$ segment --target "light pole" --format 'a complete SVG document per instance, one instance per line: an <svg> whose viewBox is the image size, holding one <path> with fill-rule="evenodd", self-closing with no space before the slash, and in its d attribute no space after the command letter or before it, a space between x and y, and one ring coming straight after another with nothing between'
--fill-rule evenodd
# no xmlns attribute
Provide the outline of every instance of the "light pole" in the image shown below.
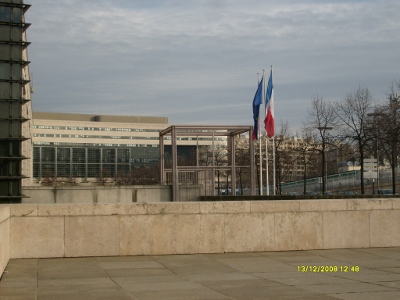
<svg viewBox="0 0 400 300"><path fill-rule="evenodd" d="M323 126L319 126L321 127L317 127L317 128L320 132L322 140L322 170L321 174L322 182L322 194L324 194L326 193L327 185L327 168L326 149L326 132L333 129L333 127Z"/></svg>
<svg viewBox="0 0 400 300"><path fill-rule="evenodd" d="M397 122L397 111L399 108L399 95L397 94L391 94L389 98L390 103L390 107L392 111L393 117L392 115L393 119L392 125L393 123L394 127L392 127L392 184L393 194L396 194L396 179L397 157L397 145L399 129Z"/></svg>

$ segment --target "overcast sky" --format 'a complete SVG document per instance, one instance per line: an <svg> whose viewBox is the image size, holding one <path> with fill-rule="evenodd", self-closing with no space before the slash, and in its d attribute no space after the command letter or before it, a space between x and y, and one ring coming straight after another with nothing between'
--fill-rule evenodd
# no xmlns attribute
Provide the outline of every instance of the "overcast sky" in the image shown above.
<svg viewBox="0 0 400 300"><path fill-rule="evenodd" d="M307 117L307 110L313 97L319 96L332 101L343 99L348 92L353 92L359 87L367 87L377 101L385 99L393 81L400 80L400 0L394 0L302 0L248 0L25 0L32 5L26 15L26 21L32 24L28 30L30 70L35 91L32 98L33 111L128 115L167 116L170 124L252 125L252 102L257 86L257 73L265 69L269 76L270 66L274 65L275 111L276 124L286 120L294 132Z"/></svg>

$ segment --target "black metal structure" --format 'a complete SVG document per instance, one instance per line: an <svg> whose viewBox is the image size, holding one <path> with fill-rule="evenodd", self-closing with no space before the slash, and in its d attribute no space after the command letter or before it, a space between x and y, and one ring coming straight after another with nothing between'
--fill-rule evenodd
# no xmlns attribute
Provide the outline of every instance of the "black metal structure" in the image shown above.
<svg viewBox="0 0 400 300"><path fill-rule="evenodd" d="M27 177L22 174L22 160L28 159L22 155L22 142L28 139L22 135L22 126L28 119L24 118L22 112L22 108L24 104L30 101L29 84L29 74L26 73L28 62L24 53L29 44L26 40L25 33L30 24L25 23L24 15L30 6L23 3L23 0L0 0L0 203L20 203L22 198L21 183L22 179Z"/></svg>

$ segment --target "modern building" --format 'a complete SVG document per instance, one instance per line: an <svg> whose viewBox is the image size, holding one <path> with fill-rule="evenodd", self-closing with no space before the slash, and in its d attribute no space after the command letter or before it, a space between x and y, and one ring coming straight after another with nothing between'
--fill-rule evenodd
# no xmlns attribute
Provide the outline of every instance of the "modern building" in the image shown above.
<svg viewBox="0 0 400 300"><path fill-rule="evenodd" d="M58 178L78 178L89 181L101 177L113 178L118 175L131 174L132 170L147 166L158 165L159 157L159 132L170 126L167 117L94 115L85 114L53 113L33 112L33 177L37 182L47 177ZM195 161L197 150L211 145L211 138L186 136L178 139L178 147L180 160ZM165 151L167 159L172 147L166 142Z"/></svg>
<svg viewBox="0 0 400 300"><path fill-rule="evenodd" d="M29 176L30 171L28 158L30 157L31 145L30 146L29 120L31 117L31 106L30 102L31 96L29 66L27 51L28 43L26 37L26 31L30 24L25 23L25 12L29 9L30 5L24 4L22 0L2 0L0 3L0 203L16 203L21 202L22 194L21 188L23 179Z"/></svg>

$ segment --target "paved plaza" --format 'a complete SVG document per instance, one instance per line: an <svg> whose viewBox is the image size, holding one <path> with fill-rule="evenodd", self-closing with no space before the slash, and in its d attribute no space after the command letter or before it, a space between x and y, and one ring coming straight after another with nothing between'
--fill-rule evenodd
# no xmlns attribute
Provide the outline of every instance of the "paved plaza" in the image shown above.
<svg viewBox="0 0 400 300"><path fill-rule="evenodd" d="M320 300L337 299L362 300L377 299L400 299L400 248L371 248L365 249L314 250L310 251L272 252L147 256L97 257L42 259L11 259L0 282L0 299L42 300L53 299L59 300L70 299L156 300L183 300L202 299L206 300L295 299Z"/></svg>

